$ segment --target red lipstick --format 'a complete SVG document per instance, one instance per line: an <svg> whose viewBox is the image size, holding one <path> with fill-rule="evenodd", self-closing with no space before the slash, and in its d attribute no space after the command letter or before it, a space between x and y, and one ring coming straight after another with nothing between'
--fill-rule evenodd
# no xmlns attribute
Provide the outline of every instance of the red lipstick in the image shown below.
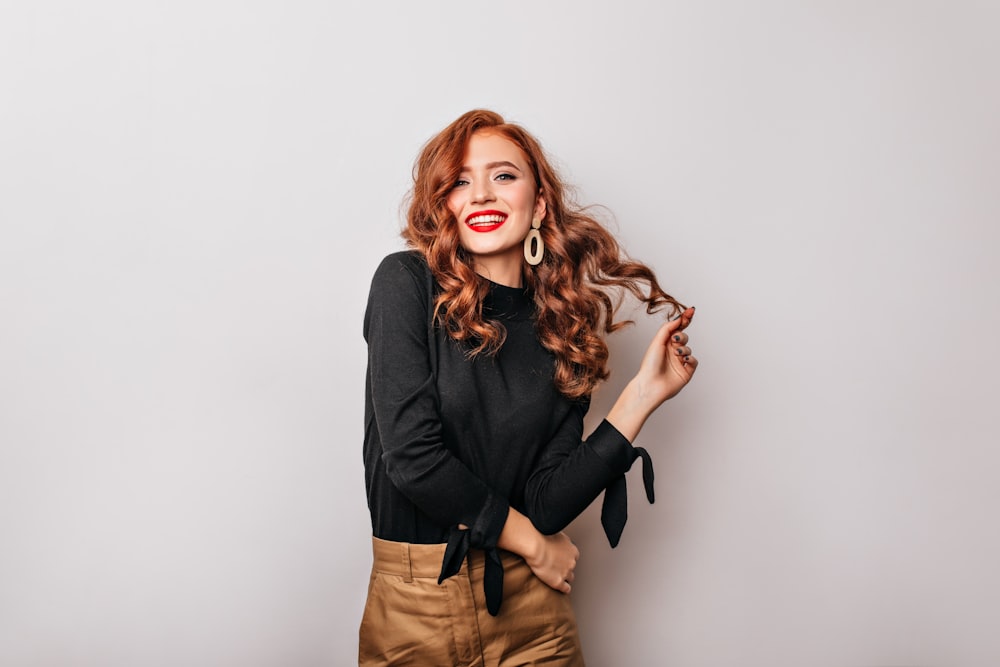
<svg viewBox="0 0 1000 667"><path fill-rule="evenodd" d="M507 214L500 211L492 210L484 210L475 212L466 217L465 223L471 230L483 233L492 231L503 225L507 218Z"/></svg>

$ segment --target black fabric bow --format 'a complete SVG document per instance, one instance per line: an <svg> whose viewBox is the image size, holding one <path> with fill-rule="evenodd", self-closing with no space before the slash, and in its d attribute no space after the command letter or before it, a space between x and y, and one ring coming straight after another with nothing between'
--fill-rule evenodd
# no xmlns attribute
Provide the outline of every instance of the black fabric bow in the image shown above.
<svg viewBox="0 0 1000 667"><path fill-rule="evenodd" d="M504 571L499 552L495 546L484 549L485 556L484 587L487 610L493 617L498 615L503 596L503 585ZM456 574L460 571L470 547L469 531L455 527L451 532L446 548L438 583L441 584L446 579Z"/></svg>
<svg viewBox="0 0 1000 667"><path fill-rule="evenodd" d="M618 545L628 517L627 510L627 491L625 474L623 474L606 487L602 507L601 522L612 549ZM654 503L654 491L653 487L654 475L651 457L644 448L635 447L637 458L642 457L642 473L644 489L649 503Z"/></svg>

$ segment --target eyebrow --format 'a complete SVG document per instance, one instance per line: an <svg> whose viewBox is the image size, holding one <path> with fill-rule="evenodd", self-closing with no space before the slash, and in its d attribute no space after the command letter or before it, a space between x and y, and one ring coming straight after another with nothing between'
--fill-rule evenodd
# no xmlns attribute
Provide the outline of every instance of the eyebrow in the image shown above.
<svg viewBox="0 0 1000 667"><path fill-rule="evenodd" d="M505 167L512 168L520 173L524 172L516 165L509 161L494 161L496 162L491 162L485 165L485 169L490 170L500 167ZM462 172L470 171L470 167L463 165L462 168Z"/></svg>

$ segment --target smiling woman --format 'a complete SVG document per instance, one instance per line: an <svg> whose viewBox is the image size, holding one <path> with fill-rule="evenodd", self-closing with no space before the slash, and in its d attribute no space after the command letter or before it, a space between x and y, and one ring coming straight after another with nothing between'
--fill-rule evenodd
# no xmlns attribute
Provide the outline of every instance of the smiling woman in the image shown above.
<svg viewBox="0 0 1000 667"><path fill-rule="evenodd" d="M501 135L483 129L470 137L460 175L447 199L448 208L460 224L458 228L461 246L471 256L476 272L494 282L513 287L521 287L523 282L522 247L533 221L539 224L546 214L545 200L536 185L525 154L513 143Z"/></svg>
<svg viewBox="0 0 1000 667"><path fill-rule="evenodd" d="M694 314L663 291L649 267L625 258L617 242L598 222L565 200L564 188L534 137L493 112L478 110L465 114L425 145L414 172L415 180L404 236L412 250L387 256L373 278L363 327L369 350L365 419L366 484L372 521L374 562L360 634L360 665L584 664L569 596L579 552L562 530L604 490L602 523L614 547L625 525L624 475L641 456L647 494L652 501L652 472L648 453L631 444L651 412L687 385L697 366L684 331ZM584 440L583 421L594 386L607 376L607 346L602 337L623 325L613 319L622 289L645 302L649 313L668 306L675 316L654 335L640 367L602 423Z"/></svg>

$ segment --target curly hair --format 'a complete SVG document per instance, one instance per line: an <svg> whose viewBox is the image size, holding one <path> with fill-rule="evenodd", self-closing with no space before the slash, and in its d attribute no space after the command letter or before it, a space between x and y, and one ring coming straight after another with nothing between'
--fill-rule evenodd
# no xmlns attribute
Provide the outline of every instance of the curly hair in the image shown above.
<svg viewBox="0 0 1000 667"><path fill-rule="evenodd" d="M425 144L415 164L406 225L402 234L408 245L422 253L441 288L435 303L435 318L452 339L471 342L470 355L493 354L502 346L507 332L499 321L484 319L482 305L490 286L477 276L471 258L460 244L457 220L447 207L447 197L460 174L467 145L474 132L498 133L520 148L532 170L536 187L547 204L541 232L545 250L543 261L535 267L525 263L525 285L532 291L536 305L536 327L540 343L555 356L554 384L561 393L573 399L589 396L599 382L607 378L608 348L603 336L632 322L613 320L626 290L646 305L647 314L669 306L676 315L685 307L661 289L651 268L626 257L615 237L585 209L568 200L566 188L551 165L537 140L519 125L508 123L498 113L480 109L465 113Z"/></svg>

